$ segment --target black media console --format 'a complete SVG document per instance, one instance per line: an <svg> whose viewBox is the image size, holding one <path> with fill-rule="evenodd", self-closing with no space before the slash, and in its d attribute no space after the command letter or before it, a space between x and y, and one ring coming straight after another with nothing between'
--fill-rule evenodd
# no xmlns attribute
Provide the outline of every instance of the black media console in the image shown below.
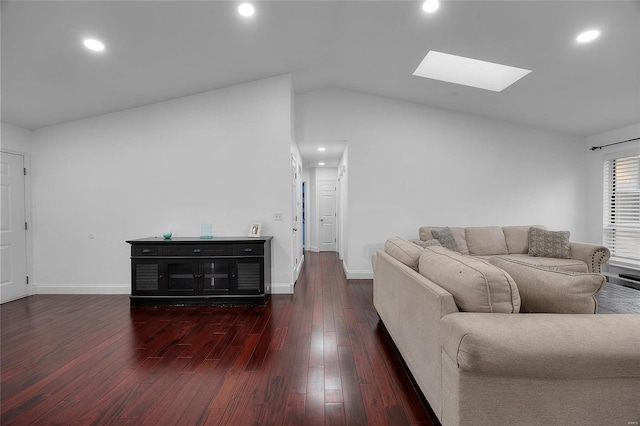
<svg viewBox="0 0 640 426"><path fill-rule="evenodd" d="M130 300L131 306L146 305L191 305L214 304L264 303L271 286L271 236L258 238L236 237L215 237L211 239L189 238L174 238L169 240L160 238L146 238L127 241L131 246L132 287Z"/></svg>

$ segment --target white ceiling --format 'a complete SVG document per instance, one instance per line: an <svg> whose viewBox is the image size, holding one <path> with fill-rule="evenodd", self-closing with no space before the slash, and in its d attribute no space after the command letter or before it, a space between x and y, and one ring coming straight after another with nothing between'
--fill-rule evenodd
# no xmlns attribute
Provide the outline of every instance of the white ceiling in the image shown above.
<svg viewBox="0 0 640 426"><path fill-rule="evenodd" d="M640 121L640 1L449 1L443 0L439 11L431 16L421 11L421 1L256 1L256 13L249 21L236 14L237 2L211 1L1 1L1 68L2 122L31 129L143 105L285 73L292 73L296 94L333 86L580 135L591 135ZM499 93L416 77L411 74L430 49L532 70L531 74ZM87 35L102 39L108 48L101 54L89 53L80 43ZM576 44L575 37L580 31L596 27L602 31L601 37L589 45Z"/></svg>

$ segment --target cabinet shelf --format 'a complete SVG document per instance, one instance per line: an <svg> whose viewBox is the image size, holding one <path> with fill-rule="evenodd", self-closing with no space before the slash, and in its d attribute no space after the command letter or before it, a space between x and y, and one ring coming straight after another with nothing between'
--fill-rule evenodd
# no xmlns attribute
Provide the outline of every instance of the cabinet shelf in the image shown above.
<svg viewBox="0 0 640 426"><path fill-rule="evenodd" d="M211 239L203 240L196 238L177 238L170 240L164 240L160 238L147 238L127 241L131 246L131 255L132 282L130 302L132 306L166 304L182 305L227 303L263 303L270 291L271 277L271 237L253 238L231 237L219 237Z"/></svg>

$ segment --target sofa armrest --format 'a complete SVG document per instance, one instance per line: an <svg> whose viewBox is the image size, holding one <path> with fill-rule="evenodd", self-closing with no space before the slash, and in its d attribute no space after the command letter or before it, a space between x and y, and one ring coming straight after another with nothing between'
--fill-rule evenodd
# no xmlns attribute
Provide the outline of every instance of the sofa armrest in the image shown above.
<svg viewBox="0 0 640 426"><path fill-rule="evenodd" d="M571 250L572 258L584 261L588 265L589 272L596 273L601 273L601 265L611 258L609 249L604 246L586 243L575 242L571 242Z"/></svg>
<svg viewBox="0 0 640 426"><path fill-rule="evenodd" d="M442 408L441 370L441 351L439 341L440 322L441 318L458 310L452 295L445 290L383 251L378 251L373 258L374 279L373 284L373 302L379 316L425 397L436 414L440 415Z"/></svg>
<svg viewBox="0 0 640 426"><path fill-rule="evenodd" d="M565 378L578 379L612 377L634 377L640 379L640 315L546 314L516 314L454 313L442 318L440 336L443 350L462 372L486 376L507 377Z"/></svg>

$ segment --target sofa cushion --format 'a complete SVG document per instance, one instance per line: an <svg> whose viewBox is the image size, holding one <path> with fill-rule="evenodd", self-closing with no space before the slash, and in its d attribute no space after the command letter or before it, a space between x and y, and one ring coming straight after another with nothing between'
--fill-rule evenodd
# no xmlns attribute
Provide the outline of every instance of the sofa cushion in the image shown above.
<svg viewBox="0 0 640 426"><path fill-rule="evenodd" d="M417 271L419 258L422 253L422 248L408 241L398 237L388 239L385 243L385 252L392 256L397 260Z"/></svg>
<svg viewBox="0 0 640 426"><path fill-rule="evenodd" d="M531 227L529 231L529 250L528 255L536 257L567 258L571 258L570 237L570 231L550 231L535 227Z"/></svg>
<svg viewBox="0 0 640 426"><path fill-rule="evenodd" d="M441 247L430 247L424 249L419 259L419 273L440 286L452 294L457 306L461 311L474 312L487 312L518 313L520 308L520 298L515 282L506 272L482 260L467 257Z"/></svg>
<svg viewBox="0 0 640 426"><path fill-rule="evenodd" d="M512 254L501 257L506 258L510 258L521 262L549 267L553 267L569 271L587 273L585 272L590 272L587 264L583 261L579 259L567 258L569 259L558 258L536 257L532 257L527 254Z"/></svg>
<svg viewBox="0 0 640 426"><path fill-rule="evenodd" d="M563 378L583 379L625 377L635 381L640 374L640 364L638 360L638 331L640 327L640 315L564 315L560 314L520 315L464 313L453 313L441 318L439 334L443 351L456 363L459 370L476 375L495 376L507 379L514 377L544 377L556 380ZM584 386L590 386L585 381Z"/></svg>
<svg viewBox="0 0 640 426"><path fill-rule="evenodd" d="M449 227L455 239L458 250L461 254L465 255L470 254L466 243L465 236L465 229L461 227ZM439 230L444 228L442 227L419 227L419 238L424 241L436 238L432 234L432 230Z"/></svg>
<svg viewBox="0 0 640 426"><path fill-rule="evenodd" d="M469 251L469 254L482 256L491 255L499 255L508 254L507 246L502 228L495 226L488 226L486 227L471 227L465 228L465 237Z"/></svg>
<svg viewBox="0 0 640 426"><path fill-rule="evenodd" d="M597 302L594 296L604 285L605 279L603 275L592 273L582 273L559 270L560 269L533 265L515 260L501 257L494 257L489 262L505 271L515 280L521 299L521 312L536 313L593 314L597 312Z"/></svg>
<svg viewBox="0 0 640 426"><path fill-rule="evenodd" d="M430 247L435 246L441 246L440 242L438 240L434 239L429 240L425 241L412 239L409 241L417 245L422 248Z"/></svg>
<svg viewBox="0 0 640 426"><path fill-rule="evenodd" d="M446 248L449 250L459 252L458 246L452 233L450 228L446 227L438 230L432 230L431 232L435 240L439 242L441 246Z"/></svg>
<svg viewBox="0 0 640 426"><path fill-rule="evenodd" d="M507 246L509 254L528 254L529 248L529 230L532 226L506 226L502 228ZM545 227L536 225L537 228L546 229Z"/></svg>

